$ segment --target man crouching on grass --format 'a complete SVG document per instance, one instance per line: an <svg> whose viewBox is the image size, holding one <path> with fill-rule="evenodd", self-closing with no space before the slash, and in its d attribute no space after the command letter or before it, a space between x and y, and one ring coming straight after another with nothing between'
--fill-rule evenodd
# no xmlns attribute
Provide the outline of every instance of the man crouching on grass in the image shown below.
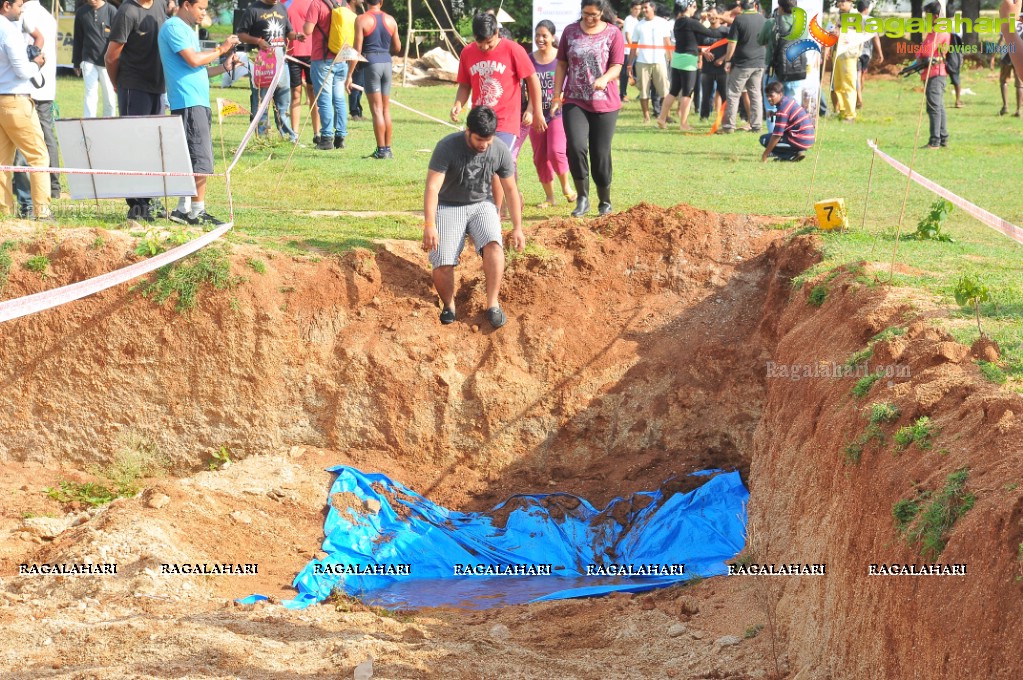
<svg viewBox="0 0 1023 680"><path fill-rule="evenodd" d="M429 252L433 282L443 304L440 320L442 324L451 324L456 318L454 299L454 268L457 264L468 233L482 259L486 283L487 317L494 329L505 325L506 318L497 301L505 264L500 221L492 196L492 178L496 173L504 190L513 226L511 241L516 250L524 249L525 239L521 224L521 206L515 179L513 156L504 142L496 138L497 114L486 105L472 108L467 120L467 130L446 136L436 145L430 161L425 190L423 249Z"/></svg>
<svg viewBox="0 0 1023 680"><path fill-rule="evenodd" d="M778 109L775 112L772 132L761 136L760 142L765 148L761 160L766 162L773 158L783 161L799 162L804 159L806 151L815 143L815 131L809 114L792 98L784 95L783 85L779 82L771 82L766 87L766 97L770 104Z"/></svg>

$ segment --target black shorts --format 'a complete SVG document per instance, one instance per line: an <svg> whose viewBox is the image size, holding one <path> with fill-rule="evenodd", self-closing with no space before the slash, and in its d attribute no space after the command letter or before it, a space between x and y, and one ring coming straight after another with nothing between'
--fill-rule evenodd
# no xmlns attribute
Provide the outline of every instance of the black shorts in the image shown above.
<svg viewBox="0 0 1023 680"><path fill-rule="evenodd" d="M675 68L671 68L671 77L669 90L669 94L674 97L691 97L695 89L699 72L695 70L689 71Z"/></svg>
<svg viewBox="0 0 1023 680"><path fill-rule="evenodd" d="M212 114L210 108L203 106L194 106L183 109L172 110L171 114L181 116L184 126L186 142L191 160L193 173L212 174L214 170L214 161L211 132L212 122Z"/></svg>
<svg viewBox="0 0 1023 680"><path fill-rule="evenodd" d="M290 78L291 88L298 87L303 84L311 84L310 68L311 62L311 57L307 56L298 56L287 60ZM296 63L290 59L296 59L302 62L302 64Z"/></svg>
<svg viewBox="0 0 1023 680"><path fill-rule="evenodd" d="M858 70L865 73L868 69L871 58L871 55L865 54L861 54L858 59Z"/></svg>

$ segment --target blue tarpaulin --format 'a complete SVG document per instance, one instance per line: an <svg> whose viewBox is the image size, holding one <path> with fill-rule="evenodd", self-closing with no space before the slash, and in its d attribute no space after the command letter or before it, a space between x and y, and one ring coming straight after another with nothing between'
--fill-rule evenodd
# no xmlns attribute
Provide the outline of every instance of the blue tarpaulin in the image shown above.
<svg viewBox="0 0 1023 680"><path fill-rule="evenodd" d="M725 562L743 549L748 494L737 472L703 471L707 481L689 493L643 492L612 500L602 512L582 498L565 493L514 496L487 513L462 513L441 507L382 474L367 474L343 465L327 469L338 475L331 489L323 549L328 557L310 562L292 583L300 594L284 605L297 610L327 598L335 588L374 604L389 607L462 606L477 608L534 601L599 595L617 591L637 592L670 585L696 576L705 577L727 573ZM514 572L510 575L475 575L497 570ZM642 576L615 575L627 569ZM550 575L542 573L549 564Z"/></svg>

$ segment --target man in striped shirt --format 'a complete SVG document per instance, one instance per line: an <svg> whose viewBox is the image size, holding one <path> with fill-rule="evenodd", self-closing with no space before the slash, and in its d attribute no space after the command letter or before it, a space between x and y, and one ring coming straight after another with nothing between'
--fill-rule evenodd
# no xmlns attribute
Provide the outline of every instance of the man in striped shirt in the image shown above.
<svg viewBox="0 0 1023 680"><path fill-rule="evenodd" d="M777 108L774 120L773 133L760 136L760 142L765 148L761 161L766 162L773 157L779 160L797 162L803 160L806 150L812 146L815 140L815 131L809 114L793 98L785 96L783 84L779 82L772 82L766 86L767 100Z"/></svg>

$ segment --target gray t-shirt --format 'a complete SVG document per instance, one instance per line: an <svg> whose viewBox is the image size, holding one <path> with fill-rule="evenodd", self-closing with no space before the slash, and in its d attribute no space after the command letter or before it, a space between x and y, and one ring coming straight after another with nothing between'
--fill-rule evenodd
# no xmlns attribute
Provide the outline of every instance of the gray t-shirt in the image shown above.
<svg viewBox="0 0 1023 680"><path fill-rule="evenodd" d="M429 169L437 172L444 173L445 177L439 193L439 203L453 205L466 205L486 201L492 196L492 178L495 173L502 178L508 178L515 172L512 154L504 142L496 138L485 152L479 153L469 146L465 132L455 132L442 139L435 147L429 165Z"/></svg>

